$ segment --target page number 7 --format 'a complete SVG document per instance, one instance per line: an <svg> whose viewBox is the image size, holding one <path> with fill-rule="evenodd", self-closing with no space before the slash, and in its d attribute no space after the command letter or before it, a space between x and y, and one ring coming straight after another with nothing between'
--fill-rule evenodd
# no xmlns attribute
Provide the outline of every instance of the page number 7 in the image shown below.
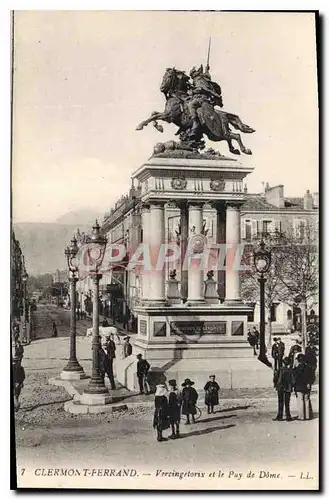
<svg viewBox="0 0 329 500"><path fill-rule="evenodd" d="M25 470L27 469L23 468L21 470L21 476L23 476L25 472Z"/></svg>

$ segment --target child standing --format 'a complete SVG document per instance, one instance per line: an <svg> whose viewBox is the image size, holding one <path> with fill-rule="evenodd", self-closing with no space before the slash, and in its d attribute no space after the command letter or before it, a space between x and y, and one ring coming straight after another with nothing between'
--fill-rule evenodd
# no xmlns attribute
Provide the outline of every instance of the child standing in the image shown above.
<svg viewBox="0 0 329 500"><path fill-rule="evenodd" d="M170 387L168 407L169 421L172 429L172 433L169 438L175 439L180 437L179 430L180 419L181 409L181 400L179 392L177 386L177 381L173 379L168 382Z"/></svg>
<svg viewBox="0 0 329 500"><path fill-rule="evenodd" d="M208 414L213 413L214 413L214 406L219 404L219 399L218 395L220 388L218 384L215 380L215 375L211 375L209 380L206 384L204 388L205 392L205 403L207 406L207 410Z"/></svg>

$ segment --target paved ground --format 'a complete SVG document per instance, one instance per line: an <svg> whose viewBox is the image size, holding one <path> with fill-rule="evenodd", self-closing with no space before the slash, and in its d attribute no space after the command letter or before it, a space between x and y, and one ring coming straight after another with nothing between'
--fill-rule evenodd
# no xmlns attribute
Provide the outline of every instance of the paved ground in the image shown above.
<svg viewBox="0 0 329 500"><path fill-rule="evenodd" d="M105 414L72 415L64 411L64 402L70 399L65 389L47 384L49 378L58 375L65 362L69 347L68 338L37 340L25 348L24 364L27 376L21 399L21 408L15 417L18 475L19 484L45 486L61 485L82 486L84 480L89 480L88 487L107 488L122 488L145 487L145 479L149 488L160 488L265 489L316 489L318 437L318 418L307 422L272 422L276 412L275 392L271 389L257 390L221 391L219 407L214 415L208 416L203 409L201 418L194 426L181 425L182 439L157 443L152 425L152 407L142 407ZM79 336L77 342L78 356L88 374L90 370L90 342ZM104 477L102 472L95 472L95 477L81 477L84 468L116 469L118 476ZM76 470L74 477L55 478L47 472L49 468ZM136 470L127 479L119 475L122 467ZM317 391L312 396L313 408L317 412ZM296 416L296 399L292 399L292 414ZM216 472L216 476L205 481L211 471ZM190 475L181 479L176 475L182 472ZM245 478L249 471L255 474L255 478ZM268 478L267 474L281 474L277 477ZM301 479L301 474L306 478L308 472L311 479ZM193 475L196 470L199 475L198 480ZM169 471L172 476L160 476Z"/></svg>

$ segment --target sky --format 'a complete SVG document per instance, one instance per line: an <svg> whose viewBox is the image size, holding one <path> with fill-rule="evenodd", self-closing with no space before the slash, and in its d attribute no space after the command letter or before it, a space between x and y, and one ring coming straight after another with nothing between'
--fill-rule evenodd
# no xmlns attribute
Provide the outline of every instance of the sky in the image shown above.
<svg viewBox="0 0 329 500"><path fill-rule="evenodd" d="M189 72L192 67L206 62L208 39L212 38L210 63L212 79L221 85L225 111L238 114L244 122L257 130L254 134L242 134L245 145L253 151L252 156L241 155L240 161L256 168L247 178L249 192L261 192L263 182L284 185L286 196L302 196L306 190L318 191L318 125L316 51L314 15L306 13L240 13L80 11L21 11L15 13L14 47L13 124L13 155L12 174L14 222L52 222L66 212L86 208L107 212L116 200L129 189L131 173L150 157L155 143L173 139L176 127L163 122L165 132L161 134L150 125L142 131L135 131L137 124L149 116L152 111L163 111L165 102L159 88L166 67L175 67ZM226 143L211 143L207 144L230 157Z"/></svg>

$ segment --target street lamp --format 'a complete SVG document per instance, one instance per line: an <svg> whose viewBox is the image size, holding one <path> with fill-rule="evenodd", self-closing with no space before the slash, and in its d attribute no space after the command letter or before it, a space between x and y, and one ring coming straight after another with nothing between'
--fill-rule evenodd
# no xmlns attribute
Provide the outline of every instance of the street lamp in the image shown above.
<svg viewBox="0 0 329 500"><path fill-rule="evenodd" d="M67 260L68 272L69 270L70 294L71 311L70 322L70 356L67 364L61 373L61 379L68 380L74 380L81 379L86 377L83 369L79 363L76 356L76 284L78 280L77 275L78 268L77 265L76 258L78 251L77 241L75 237L73 237L70 243L64 251Z"/></svg>
<svg viewBox="0 0 329 500"><path fill-rule="evenodd" d="M28 276L28 275L26 271L24 259L23 260L23 268L21 276L22 281L23 285L23 323L22 328L23 332L22 339L24 343L29 343L29 339L27 337L27 320L26 295Z"/></svg>
<svg viewBox="0 0 329 500"><path fill-rule="evenodd" d="M96 219L96 222L92 229L92 235L88 238L84 247L84 261L87 261L89 272L93 282L93 324L92 347L92 374L88 386L84 391L80 398L81 404L106 404L110 402L111 398L109 393L100 374L99 361L100 342L99 329L99 283L102 277L100 270L104 256L107 242L107 238L101 234L100 227Z"/></svg>
<svg viewBox="0 0 329 500"><path fill-rule="evenodd" d="M254 251L254 263L256 270L260 276L258 280L260 284L260 350L259 354L258 359L266 365L272 368L272 365L268 359L266 355L265 336L265 288L266 278L263 276L269 271L271 263L271 255L270 251L265 248L265 244L263 240L260 243L260 244L258 249Z"/></svg>

